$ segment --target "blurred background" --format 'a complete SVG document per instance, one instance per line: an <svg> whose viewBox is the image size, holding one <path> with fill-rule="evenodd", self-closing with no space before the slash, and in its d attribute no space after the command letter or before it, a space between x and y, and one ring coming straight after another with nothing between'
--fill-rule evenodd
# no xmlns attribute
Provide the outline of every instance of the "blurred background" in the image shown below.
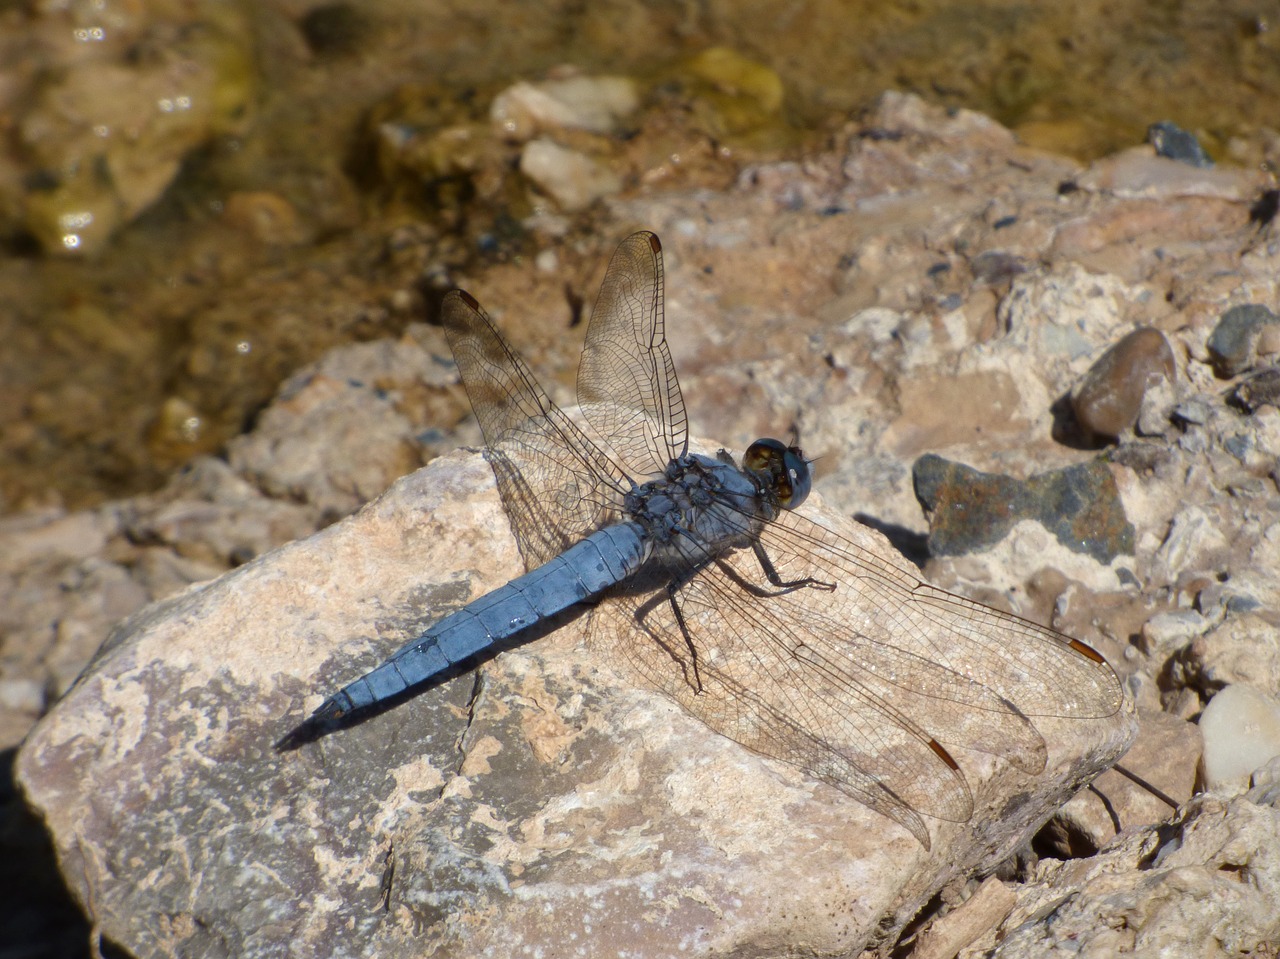
<svg viewBox="0 0 1280 959"><path fill-rule="evenodd" d="M1230 164L1261 164L1280 89L1280 34L1274 4L1254 0L1048 4L1017 2L624 2L508 4L421 2L283 3L76 0L0 6L0 513L51 506L74 508L154 488L177 466L240 433L286 375L338 343L392 335L416 318L455 271L477 260L518 258L535 250L528 231L535 213L563 218L539 227L566 235L591 231L591 196L557 196L520 157L540 118L516 92L504 113L495 99L521 82L606 73L621 83L598 123L573 130L574 148L596 158L611 179L596 192L728 185L747 164L803 155L885 89L990 114L1030 145L1084 160L1145 141L1149 124L1168 118L1196 136L1212 158Z"/></svg>

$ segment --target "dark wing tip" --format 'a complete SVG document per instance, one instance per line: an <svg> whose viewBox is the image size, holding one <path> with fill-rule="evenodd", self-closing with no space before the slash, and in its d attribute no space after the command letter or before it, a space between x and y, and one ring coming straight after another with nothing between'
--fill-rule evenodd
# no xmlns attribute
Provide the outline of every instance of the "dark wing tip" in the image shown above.
<svg viewBox="0 0 1280 959"><path fill-rule="evenodd" d="M1096 663L1102 665L1106 665L1106 661L1104 657L1090 646L1079 640L1073 638L1069 638L1068 645L1077 652Z"/></svg>
<svg viewBox="0 0 1280 959"><path fill-rule="evenodd" d="M960 772L960 768L957 762L945 748L936 739L930 738L927 745L940 760L954 772Z"/></svg>
<svg viewBox="0 0 1280 959"><path fill-rule="evenodd" d="M460 289L452 292L470 308L478 310L480 305L478 301L470 293Z"/></svg>
<svg viewBox="0 0 1280 959"><path fill-rule="evenodd" d="M648 233L648 241L652 252L656 254L661 252L662 247L659 239L657 235L652 233Z"/></svg>

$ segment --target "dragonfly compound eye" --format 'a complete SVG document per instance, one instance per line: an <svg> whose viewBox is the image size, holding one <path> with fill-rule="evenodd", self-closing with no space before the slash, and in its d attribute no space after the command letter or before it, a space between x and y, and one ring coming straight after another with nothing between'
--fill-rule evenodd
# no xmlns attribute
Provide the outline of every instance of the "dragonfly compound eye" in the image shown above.
<svg viewBox="0 0 1280 959"><path fill-rule="evenodd" d="M799 448L787 446L777 439L763 438L754 442L745 452L743 464L745 468L754 472L767 474L779 505L787 509L796 509L808 496L812 483L808 464Z"/></svg>
<svg viewBox="0 0 1280 959"><path fill-rule="evenodd" d="M795 509L803 503L811 490L812 482L812 475L809 467L809 463L797 447L788 447L784 454L783 460L790 490L790 496L782 505L789 509Z"/></svg>

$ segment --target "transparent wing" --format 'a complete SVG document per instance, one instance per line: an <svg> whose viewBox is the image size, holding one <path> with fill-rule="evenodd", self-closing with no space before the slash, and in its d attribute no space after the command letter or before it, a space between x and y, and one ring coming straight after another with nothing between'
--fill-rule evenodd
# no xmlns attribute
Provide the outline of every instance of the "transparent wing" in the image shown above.
<svg viewBox="0 0 1280 959"><path fill-rule="evenodd" d="M589 325L578 378L578 401L591 427L607 438L627 469L636 477L662 471L671 459L686 452L688 436L686 411L665 336L663 309L663 271L661 246L655 234L639 231L622 242L610 262Z"/></svg>
<svg viewBox="0 0 1280 959"><path fill-rule="evenodd" d="M610 647L611 659L622 662L717 731L762 754L794 764L908 828L927 848L930 839L922 817L965 822L973 812L970 788L943 743L999 755L1031 774L1044 769L1047 747L1030 719L1035 716L1106 717L1119 709L1123 692L1111 668L1084 647L1053 631L929 586L883 555L872 539L864 546L789 512L762 530L759 545L784 583L811 578L835 586L831 591L810 586L786 590L770 584L758 559L748 548L702 569L675 596L691 641L687 640L665 595L632 591L598 611L592 640Z"/></svg>
<svg viewBox="0 0 1280 959"><path fill-rule="evenodd" d="M822 608L842 622L859 612L876 620L863 624L883 644L895 644L958 675L972 677L1027 717L1098 719L1114 715L1123 703L1123 692L1117 676L1101 656L1085 644L1046 627L946 591L920 580L870 532L855 531L866 538L861 544L794 513L783 512L776 521L765 525L760 540L784 580L811 575L821 579L825 569L842 585Z"/></svg>
<svg viewBox="0 0 1280 959"><path fill-rule="evenodd" d="M441 306L444 330L487 444L486 456L494 469L500 493L524 560L530 568L544 563L615 517L623 495L632 485L623 468L568 418L547 396L517 353L497 329L472 296L456 290L447 294Z"/></svg>

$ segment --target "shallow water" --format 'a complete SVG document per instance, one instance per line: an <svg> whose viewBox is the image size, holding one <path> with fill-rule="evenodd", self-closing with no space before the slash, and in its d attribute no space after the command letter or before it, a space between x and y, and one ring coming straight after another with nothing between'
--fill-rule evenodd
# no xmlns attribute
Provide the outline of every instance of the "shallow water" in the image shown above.
<svg viewBox="0 0 1280 959"><path fill-rule="evenodd" d="M455 154L388 154L377 131L483 126L491 97L517 79L538 79L559 65L632 77L645 102L626 143L608 138L661 188L729 185L742 164L817 149L838 123L889 87L992 114L1028 143L1085 160L1142 141L1149 123L1168 119L1195 133L1220 163L1261 163L1280 83L1280 26L1255 3L889 4L855 2L476 5L456 9L385 0L321 6L304 15L258 5L173 8L86 2L32 14L9 7L0 19L0 93L16 134L0 171L0 231L7 245L0 278L0 512L44 505L80 506L152 488L191 455L216 451L243 429L288 374L339 342L391 335L416 319L456 267L479 260L520 258L535 251L522 220L538 206L515 180L449 175ZM79 249L61 249L28 209L65 189L82 189L106 207ZM110 93L122 78L149 95L164 117L130 116ZM690 59L716 45L737 53L739 73L709 75ZM120 212L158 182L163 188L138 216ZM569 217L568 233L590 230L590 213ZM776 110L765 91L778 82L784 96ZM681 163L655 164L651 157L678 153ZM72 88L48 77L79 77Z"/></svg>

